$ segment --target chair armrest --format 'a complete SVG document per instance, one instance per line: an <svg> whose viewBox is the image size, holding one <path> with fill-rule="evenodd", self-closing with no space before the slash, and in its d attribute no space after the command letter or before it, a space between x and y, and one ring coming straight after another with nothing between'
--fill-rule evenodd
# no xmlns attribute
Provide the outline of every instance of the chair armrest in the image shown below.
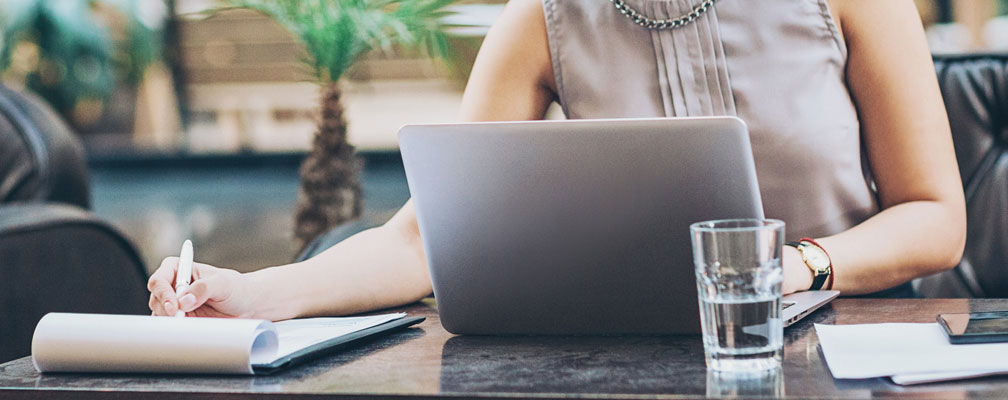
<svg viewBox="0 0 1008 400"><path fill-rule="evenodd" d="M48 312L77 312L131 314L148 314L145 268L133 245L114 228L90 213L74 206L37 203L0 204L0 299L5 315L0 327L0 362L28 355L33 331L39 319Z"/></svg>
<svg viewBox="0 0 1008 400"><path fill-rule="evenodd" d="M322 252L344 240L362 231L382 225L392 216L390 215L365 214L365 215L357 219L346 222L335 227L329 231L321 235L307 245L295 259L296 262L303 261L316 255Z"/></svg>

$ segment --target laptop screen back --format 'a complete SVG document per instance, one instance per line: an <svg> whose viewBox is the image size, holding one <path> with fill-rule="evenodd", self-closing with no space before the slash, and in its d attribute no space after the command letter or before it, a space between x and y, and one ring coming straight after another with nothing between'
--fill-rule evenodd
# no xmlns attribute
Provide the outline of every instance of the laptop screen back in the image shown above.
<svg viewBox="0 0 1008 400"><path fill-rule="evenodd" d="M700 330L688 224L710 219L763 217L750 144L745 124L733 117L706 118L552 121L405 126L400 132L400 145L442 323L449 332L472 334L562 334L695 333Z"/></svg>

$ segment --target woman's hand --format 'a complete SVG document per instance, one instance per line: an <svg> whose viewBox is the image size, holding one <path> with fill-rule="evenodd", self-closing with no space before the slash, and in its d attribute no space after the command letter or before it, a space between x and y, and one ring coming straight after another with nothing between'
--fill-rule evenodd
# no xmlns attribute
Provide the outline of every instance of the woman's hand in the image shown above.
<svg viewBox="0 0 1008 400"><path fill-rule="evenodd" d="M174 316L177 310L185 311L187 316L206 317L252 317L255 310L252 302L254 298L250 280L244 275L233 270L214 267L206 264L193 263L193 277L191 285L176 296L174 288L179 257L167 257L161 264L148 281L148 288L151 293L149 304L153 316Z"/></svg>
<svg viewBox="0 0 1008 400"><path fill-rule="evenodd" d="M783 248L782 261L783 273L782 294L786 295L791 293L808 290L812 283L813 279L811 271L804 262L799 251L794 247L785 245Z"/></svg>

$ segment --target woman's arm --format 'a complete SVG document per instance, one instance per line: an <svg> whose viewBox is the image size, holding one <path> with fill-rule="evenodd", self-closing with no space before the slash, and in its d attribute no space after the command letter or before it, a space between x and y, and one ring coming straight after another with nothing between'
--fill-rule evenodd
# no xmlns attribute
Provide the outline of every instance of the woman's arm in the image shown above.
<svg viewBox="0 0 1008 400"><path fill-rule="evenodd" d="M834 288L846 294L870 293L895 286L909 280L953 267L960 260L965 240L965 203L946 113L921 23L912 0L860 1L833 0L830 5L848 44L847 82L858 111L864 142L877 186L882 212L845 232L816 240L830 253L834 266ZM804 290L811 284L811 274L793 249L787 248L785 255L785 291Z"/></svg>
<svg viewBox="0 0 1008 400"><path fill-rule="evenodd" d="M269 268L245 274L201 264L194 266L196 279L190 289L191 296L183 295L183 310L202 316L240 316L278 320L303 316L342 315L395 306L416 301L430 294L432 290L412 202L407 202L393 218L382 226L359 233L305 262ZM549 55L544 15L540 0L511 0L487 36L479 52L463 97L459 120L468 121L542 119L554 96L552 67ZM172 290L177 260L172 256L152 275L148 286L151 291L150 307L155 315L173 315L180 304Z"/></svg>

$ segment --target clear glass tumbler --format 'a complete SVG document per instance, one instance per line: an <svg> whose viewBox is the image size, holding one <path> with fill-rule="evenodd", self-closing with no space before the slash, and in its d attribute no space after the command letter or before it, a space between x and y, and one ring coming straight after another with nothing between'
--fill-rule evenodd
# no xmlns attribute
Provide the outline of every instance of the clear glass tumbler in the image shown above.
<svg viewBox="0 0 1008 400"><path fill-rule="evenodd" d="M781 317L782 247L784 242L785 222L769 219L737 219L700 222L690 225L706 362L708 368L719 371L746 372L760 371L780 367L783 342L783 328Z"/></svg>
<svg viewBox="0 0 1008 400"><path fill-rule="evenodd" d="M708 398L776 398L783 397L785 393L783 374L781 368L776 368L755 372L726 372L709 369L707 371L706 394Z"/></svg>

